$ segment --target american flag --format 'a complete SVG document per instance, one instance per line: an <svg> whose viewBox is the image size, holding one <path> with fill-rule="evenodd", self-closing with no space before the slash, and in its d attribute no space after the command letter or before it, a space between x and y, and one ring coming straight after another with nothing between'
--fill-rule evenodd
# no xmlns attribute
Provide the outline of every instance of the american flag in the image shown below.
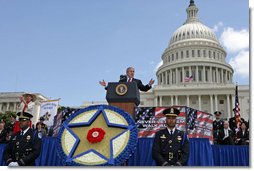
<svg viewBox="0 0 254 171"><path fill-rule="evenodd" d="M240 116L240 106L238 98L238 86L236 83L235 96L235 109L234 107L235 111L235 116L237 123L241 121Z"/></svg>
<svg viewBox="0 0 254 171"><path fill-rule="evenodd" d="M197 117L197 110L195 109L191 109L193 108L186 107L187 118L187 122L185 123L187 123L187 127L189 130L193 130L195 128L195 124Z"/></svg>
<svg viewBox="0 0 254 171"><path fill-rule="evenodd" d="M173 106L181 111L177 118L176 123L176 128L182 131L186 131L187 128L188 136L190 138L208 138L212 144L213 140L212 127L213 120L212 119L212 115L195 109L183 106ZM160 130L165 128L166 126L165 116L163 114L164 109L169 107L156 107L158 108L152 107L149 108L145 107L138 107L134 109L137 117L136 119L136 123L138 130L138 137L154 137L155 133Z"/></svg>
<svg viewBox="0 0 254 171"><path fill-rule="evenodd" d="M72 108L66 107L61 107L57 114L54 118L54 122L53 131L54 131L53 136L57 136L59 130L63 122L67 119L68 119L68 117L78 111L79 109Z"/></svg>
<svg viewBox="0 0 254 171"><path fill-rule="evenodd" d="M63 112L62 111L60 112L56 115L55 115L54 119L53 134L54 137L57 136L57 135L62 124L62 119L63 113L62 115Z"/></svg>
<svg viewBox="0 0 254 171"><path fill-rule="evenodd" d="M136 108L135 109L136 119L136 123L138 130L138 136L139 138L144 137L154 137L155 133L160 130L166 128L166 123L164 114L162 113L167 107L159 107L155 108L155 107L150 108L146 107L138 107ZM185 131L185 108L181 106L173 106L181 111L176 121L176 128L180 130Z"/></svg>
<svg viewBox="0 0 254 171"><path fill-rule="evenodd" d="M211 144L213 143L213 124L212 115L205 112L194 109L187 107L186 106L187 123L188 133L188 137L191 138L208 138Z"/></svg>
<svg viewBox="0 0 254 171"><path fill-rule="evenodd" d="M193 76L188 76L190 77L185 77L185 82L188 82L193 80Z"/></svg>

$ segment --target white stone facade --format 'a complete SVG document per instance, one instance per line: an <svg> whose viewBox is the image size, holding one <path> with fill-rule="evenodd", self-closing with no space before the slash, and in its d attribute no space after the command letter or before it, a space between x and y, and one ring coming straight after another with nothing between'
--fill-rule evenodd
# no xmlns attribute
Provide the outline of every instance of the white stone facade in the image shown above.
<svg viewBox="0 0 254 171"><path fill-rule="evenodd" d="M197 17L198 9L192 0L186 11L187 13L187 19L185 23L173 33L168 47L167 47L162 55L163 64L158 69L156 73L158 84L153 89L146 93L141 93L141 106L161 106L182 105L187 106L210 113L213 113L218 110L223 113L222 117L226 119L232 117L233 115L232 109L234 108L235 94L235 86L232 81L234 70L225 60L227 54L217 39L215 33L209 28L200 22ZM249 119L250 110L249 109L250 104L249 101L249 85L239 85L238 88L239 100L241 111L241 116L247 120ZM193 80L184 80L191 76Z"/></svg>

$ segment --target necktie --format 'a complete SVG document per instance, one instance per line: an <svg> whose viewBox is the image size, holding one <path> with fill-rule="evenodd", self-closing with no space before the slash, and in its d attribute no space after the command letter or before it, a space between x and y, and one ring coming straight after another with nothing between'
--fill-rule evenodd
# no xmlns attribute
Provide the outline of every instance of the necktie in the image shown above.
<svg viewBox="0 0 254 171"><path fill-rule="evenodd" d="M131 82L131 78L130 79L129 77L128 82Z"/></svg>
<svg viewBox="0 0 254 171"><path fill-rule="evenodd" d="M24 133L22 130L20 135L23 136L23 132Z"/></svg>
<svg viewBox="0 0 254 171"><path fill-rule="evenodd" d="M173 135L173 130L172 131L171 129L170 134Z"/></svg>

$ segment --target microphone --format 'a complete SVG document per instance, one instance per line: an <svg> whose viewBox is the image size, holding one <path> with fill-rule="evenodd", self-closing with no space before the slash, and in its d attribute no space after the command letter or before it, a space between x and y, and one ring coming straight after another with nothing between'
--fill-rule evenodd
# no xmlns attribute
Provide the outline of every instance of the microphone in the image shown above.
<svg viewBox="0 0 254 171"><path fill-rule="evenodd" d="M120 81L122 81L126 79L127 81L127 76L125 75L120 75Z"/></svg>

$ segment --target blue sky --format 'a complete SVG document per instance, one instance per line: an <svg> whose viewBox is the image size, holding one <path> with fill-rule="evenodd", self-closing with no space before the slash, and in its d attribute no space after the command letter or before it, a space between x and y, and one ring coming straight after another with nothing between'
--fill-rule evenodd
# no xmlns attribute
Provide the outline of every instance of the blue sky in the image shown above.
<svg viewBox="0 0 254 171"><path fill-rule="evenodd" d="M118 81L119 75L125 73L125 69L130 65L136 68L136 77L147 83L152 78L157 82L155 73L156 67L161 60L161 55L168 45L170 38L174 31L184 23L187 16L185 11L189 4L189 0L89 0L78 0L74 1L66 0L47 0L41 1L27 0L21 1L17 0L9 1L0 1L0 55L1 59L0 86L0 92L18 92L22 91L40 93L52 99L61 98L60 104L66 106L79 106L85 101L100 101L105 100L105 90L97 83L103 79L110 81ZM249 6L247 0L211 0L207 1L195 0L195 3L199 9L199 18L204 24L213 29L228 53L227 60L236 69L234 79L240 84L249 85L249 74L246 68L246 60L249 55L249 48L246 44L246 37L249 31ZM239 43L237 48L233 42L234 35ZM244 61L239 63L235 61Z"/></svg>

